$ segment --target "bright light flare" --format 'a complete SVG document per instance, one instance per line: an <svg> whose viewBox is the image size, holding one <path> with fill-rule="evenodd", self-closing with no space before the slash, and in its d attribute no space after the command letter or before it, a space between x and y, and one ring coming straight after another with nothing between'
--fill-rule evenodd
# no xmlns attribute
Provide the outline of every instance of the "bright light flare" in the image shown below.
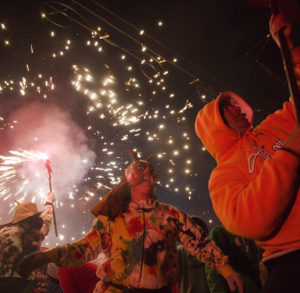
<svg viewBox="0 0 300 293"><path fill-rule="evenodd" d="M40 168L45 168L43 165L49 164L48 155L44 153L37 151L29 151L27 150L20 149L9 151L10 156L4 156L0 155L0 197L2 197L6 200L13 195L14 197L21 196L20 201L24 201L27 197L34 193L36 195L29 199L31 201L35 201L37 194L42 200L47 192L46 187L45 189L41 188L41 175L40 171L39 166L43 166ZM41 160L45 164L40 164ZM45 187L47 186L45 183Z"/></svg>

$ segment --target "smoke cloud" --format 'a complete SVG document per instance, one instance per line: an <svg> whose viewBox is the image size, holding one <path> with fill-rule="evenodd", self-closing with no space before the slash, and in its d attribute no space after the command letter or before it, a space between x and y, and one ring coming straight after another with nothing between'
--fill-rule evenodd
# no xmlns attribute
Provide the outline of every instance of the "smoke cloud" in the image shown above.
<svg viewBox="0 0 300 293"><path fill-rule="evenodd" d="M20 149L44 152L48 155L52 169L52 186L59 203L68 197L68 192L72 190L74 186L80 184L94 162L95 154L89 147L87 138L82 130L76 123L68 113L59 108L55 105L43 104L39 102L35 102L20 108L11 114L9 118L9 122L15 121L14 128L7 130L2 135L2 140L4 139L7 150L15 150ZM19 172L31 179L26 189L29 193L26 197L26 201L31 200L37 201L38 194L43 191L45 196L49 190L47 169L40 163L32 165L28 162Z"/></svg>

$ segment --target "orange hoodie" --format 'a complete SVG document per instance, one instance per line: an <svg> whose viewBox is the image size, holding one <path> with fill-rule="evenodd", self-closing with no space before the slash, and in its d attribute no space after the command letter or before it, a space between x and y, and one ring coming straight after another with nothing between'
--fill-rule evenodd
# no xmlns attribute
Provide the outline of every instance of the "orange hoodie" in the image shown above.
<svg viewBox="0 0 300 293"><path fill-rule="evenodd" d="M296 125L294 111L291 102L285 102L283 108L268 116L255 130L250 127L242 137L224 123L219 111L219 101L225 95L230 95L236 102L252 124L252 110L248 104L237 95L232 92L225 92L201 109L196 117L195 128L197 134L208 151L217 160L217 167L213 170L209 182L209 190L215 212L227 230L233 234L256 240L265 251L265 256L281 251L300 248L300 208L299 171L300 159L294 155L280 149L285 143L292 129Z"/></svg>

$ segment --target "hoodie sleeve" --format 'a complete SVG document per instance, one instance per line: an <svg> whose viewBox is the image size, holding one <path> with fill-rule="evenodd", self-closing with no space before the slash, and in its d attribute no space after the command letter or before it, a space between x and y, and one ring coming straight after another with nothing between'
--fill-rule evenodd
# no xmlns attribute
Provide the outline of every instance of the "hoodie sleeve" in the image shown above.
<svg viewBox="0 0 300 293"><path fill-rule="evenodd" d="M259 133L261 129L265 132L267 131L268 133L278 137L282 137L283 136L288 137L292 129L296 124L296 120L295 111L292 100L290 97L289 101L284 102L282 108L267 116L267 118L263 121L256 127L256 131Z"/></svg>
<svg viewBox="0 0 300 293"><path fill-rule="evenodd" d="M300 160L290 153L283 151L277 151L272 158L265 159L258 173L253 176L249 176L246 164L242 158L242 150L239 150L241 156L237 156L236 162L230 162L224 163L216 167L211 176L209 183L209 189L215 212L227 230L233 234L242 236L252 239L262 239L269 236L277 230L282 222L286 217L295 200L299 186L299 176L298 172Z"/></svg>

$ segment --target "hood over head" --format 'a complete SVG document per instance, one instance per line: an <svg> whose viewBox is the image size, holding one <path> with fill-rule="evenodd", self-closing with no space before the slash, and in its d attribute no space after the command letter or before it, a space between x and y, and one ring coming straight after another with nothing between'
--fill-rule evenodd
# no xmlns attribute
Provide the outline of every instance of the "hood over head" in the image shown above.
<svg viewBox="0 0 300 293"><path fill-rule="evenodd" d="M252 126L253 118L253 112L251 107L239 96L233 92L227 91L218 95L216 99L207 104L198 112L195 123L195 130L197 135L200 139L205 147L208 151L215 159L219 163L225 159L230 153L230 149L240 140L240 135L231 128L227 126L222 117L219 109L219 105L222 100L229 97L232 104L241 108L241 112L246 114L246 118Z"/></svg>

